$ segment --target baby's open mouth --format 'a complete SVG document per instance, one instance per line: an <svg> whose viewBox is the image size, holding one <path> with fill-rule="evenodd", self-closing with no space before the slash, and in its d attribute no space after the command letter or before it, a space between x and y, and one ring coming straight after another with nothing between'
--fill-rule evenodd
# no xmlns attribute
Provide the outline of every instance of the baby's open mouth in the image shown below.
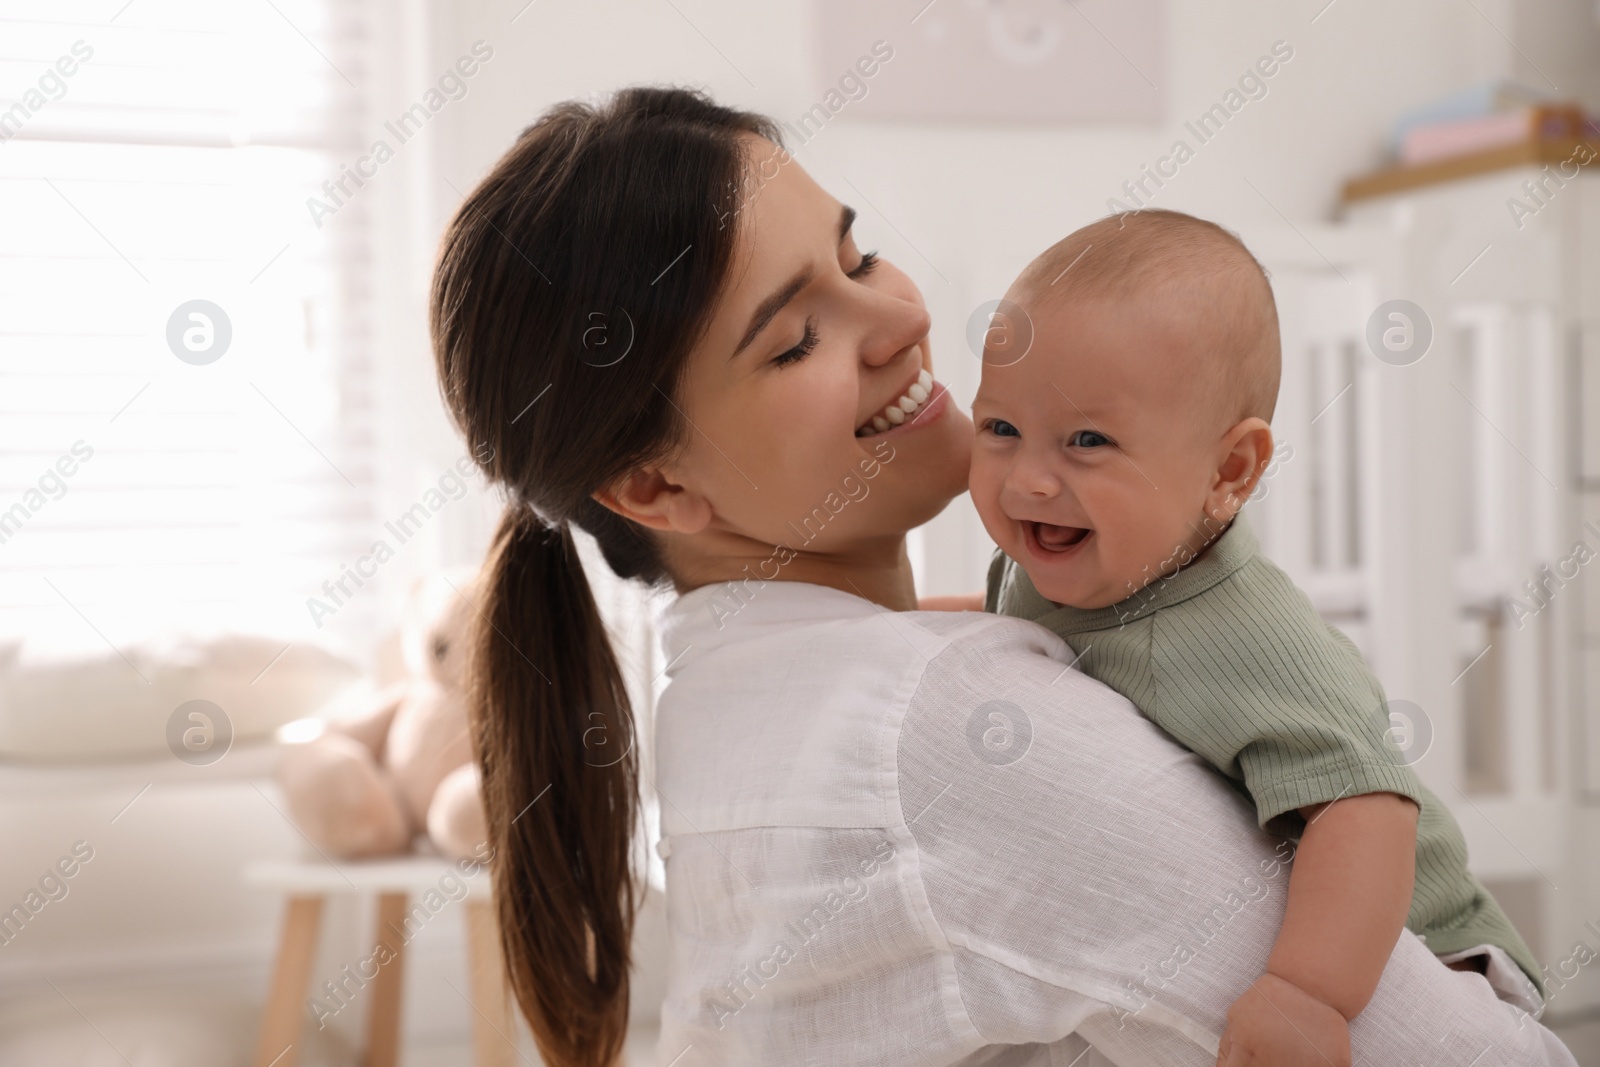
<svg viewBox="0 0 1600 1067"><path fill-rule="evenodd" d="M1048 551L1064 551L1079 544L1091 533L1090 529L1056 525L1039 522L1031 522L1027 524L1032 530L1035 538L1040 547Z"/></svg>
<svg viewBox="0 0 1600 1067"><path fill-rule="evenodd" d="M887 431L913 418L929 400L932 395L933 378L929 371L923 369L907 391L855 430L856 437L864 437Z"/></svg>

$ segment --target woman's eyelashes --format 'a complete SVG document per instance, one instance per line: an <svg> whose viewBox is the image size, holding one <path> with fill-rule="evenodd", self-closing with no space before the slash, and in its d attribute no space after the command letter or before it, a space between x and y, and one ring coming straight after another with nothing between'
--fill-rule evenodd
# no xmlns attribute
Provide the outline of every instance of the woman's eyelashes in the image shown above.
<svg viewBox="0 0 1600 1067"><path fill-rule="evenodd" d="M808 318L805 323L803 336L800 342L790 349L773 358L772 363L779 367L784 367L800 360L814 350L820 339L814 321Z"/></svg>
<svg viewBox="0 0 1600 1067"><path fill-rule="evenodd" d="M771 362L779 367L784 367L800 360L814 350L820 338L814 320L807 319L801 341L793 347L774 358ZM860 263L851 271L847 272L847 276L853 279L859 279L870 273L880 263L876 251L863 254Z"/></svg>

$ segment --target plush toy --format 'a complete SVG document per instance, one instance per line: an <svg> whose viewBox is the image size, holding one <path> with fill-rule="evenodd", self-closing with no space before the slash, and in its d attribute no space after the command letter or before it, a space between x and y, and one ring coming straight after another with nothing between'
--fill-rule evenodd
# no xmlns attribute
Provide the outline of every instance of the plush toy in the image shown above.
<svg viewBox="0 0 1600 1067"><path fill-rule="evenodd" d="M401 633L401 651L408 677L383 690L361 713L332 721L321 737L289 748L276 773L292 816L306 837L328 855L345 859L406 853L419 833L425 832L439 852L455 860L470 857L487 836L477 767L473 760L463 684L476 594L469 575L453 580L435 576L420 585L411 616Z"/></svg>

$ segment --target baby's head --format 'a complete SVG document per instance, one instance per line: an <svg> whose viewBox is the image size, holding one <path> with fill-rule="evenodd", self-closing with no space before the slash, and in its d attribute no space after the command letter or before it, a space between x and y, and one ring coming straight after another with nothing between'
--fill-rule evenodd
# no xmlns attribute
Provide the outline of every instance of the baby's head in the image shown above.
<svg viewBox="0 0 1600 1067"><path fill-rule="evenodd" d="M1270 428L1280 375L1280 344L1274 299L1264 271L1238 238L1211 223L1174 211L1146 210L1107 217L1067 236L1031 262L1007 292L1007 323L992 326L972 415L977 429L969 484L972 498L991 537L1026 571L1041 594L1055 602L1090 609L1116 603L1197 556L1222 532L1252 491L1273 454Z"/></svg>

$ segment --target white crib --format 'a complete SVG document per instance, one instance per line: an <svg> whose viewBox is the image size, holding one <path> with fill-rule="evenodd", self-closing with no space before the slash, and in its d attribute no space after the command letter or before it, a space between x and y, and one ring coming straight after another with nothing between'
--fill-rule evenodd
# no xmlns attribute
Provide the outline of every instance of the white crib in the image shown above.
<svg viewBox="0 0 1600 1067"><path fill-rule="evenodd" d="M1600 682L1600 587L1586 563L1600 559L1600 368L1592 314L1600 288L1600 182L1573 180L1519 231L1504 203L1535 170L1530 167L1354 204L1343 225L1243 234L1273 275L1284 340L1284 374L1274 425L1281 449L1262 498L1249 505L1267 551L1360 646L1386 686L1397 734L1421 778L1454 812L1467 837L1473 863L1549 969L1552 1014L1565 1016L1600 1003L1600 983L1577 942L1600 952L1600 886L1594 802L1600 795L1600 720L1589 711L1589 694ZM1395 298L1412 301L1423 313L1380 321L1378 329L1413 329L1412 350L1376 355L1367 333L1374 311ZM1426 354L1417 359L1424 324L1433 332Z"/></svg>

